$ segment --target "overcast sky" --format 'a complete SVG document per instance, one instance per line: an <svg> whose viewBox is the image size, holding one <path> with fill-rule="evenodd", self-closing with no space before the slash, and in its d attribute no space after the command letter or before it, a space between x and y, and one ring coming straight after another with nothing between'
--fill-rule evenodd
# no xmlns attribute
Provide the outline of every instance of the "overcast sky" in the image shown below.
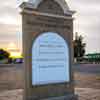
<svg viewBox="0 0 100 100"><path fill-rule="evenodd" d="M73 16L75 17L74 24L74 32L78 32L84 36L84 40L87 44L86 48L87 52L100 52L100 21L100 0L68 0L68 4L70 8L71 9L76 11L76 14ZM14 42L18 47L18 41L19 33L21 33L21 16L20 16L17 8L16 7L16 0L1 0L0 11L0 48L2 47L6 47L10 44L8 43L12 43Z"/></svg>

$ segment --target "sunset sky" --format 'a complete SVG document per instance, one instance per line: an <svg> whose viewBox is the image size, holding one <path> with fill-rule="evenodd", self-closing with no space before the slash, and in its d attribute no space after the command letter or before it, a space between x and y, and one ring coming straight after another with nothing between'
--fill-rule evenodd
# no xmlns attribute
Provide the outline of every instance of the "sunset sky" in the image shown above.
<svg viewBox="0 0 100 100"><path fill-rule="evenodd" d="M84 39L84 40L87 44L86 49L87 53L90 52L100 52L100 20L100 0L67 0L68 4L71 10L75 10L76 12L76 14L74 16L74 33L77 32L78 32L83 35ZM0 48L4 47L5 48L9 47L10 44L13 43L17 46L15 47L21 48L21 17L18 11L17 5L17 1L15 0L1 0L0 11Z"/></svg>

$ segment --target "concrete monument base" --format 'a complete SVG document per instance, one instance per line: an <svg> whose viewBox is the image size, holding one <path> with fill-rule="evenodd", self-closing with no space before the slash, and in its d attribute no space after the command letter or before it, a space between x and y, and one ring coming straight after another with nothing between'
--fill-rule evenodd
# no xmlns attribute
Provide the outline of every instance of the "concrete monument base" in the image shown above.
<svg viewBox="0 0 100 100"><path fill-rule="evenodd" d="M72 94L69 95L56 97L52 97L43 99L39 99L42 100L78 100L78 95L72 95L74 94L70 95ZM26 100L39 100L38 98L31 97Z"/></svg>

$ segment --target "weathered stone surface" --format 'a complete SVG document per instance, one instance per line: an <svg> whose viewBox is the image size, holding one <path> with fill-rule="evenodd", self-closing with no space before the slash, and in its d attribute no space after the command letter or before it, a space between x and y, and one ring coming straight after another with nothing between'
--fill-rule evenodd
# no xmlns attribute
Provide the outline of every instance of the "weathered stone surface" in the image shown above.
<svg viewBox="0 0 100 100"><path fill-rule="evenodd" d="M72 68L72 63L73 57L72 59L73 53L72 47L73 29L73 20L72 15L73 14L64 16L64 11L62 6L60 6L59 2L55 0L42 0L36 9L29 8L25 7L22 8L24 8L22 11L22 24L23 38L23 42L24 66L25 71L24 69L25 76L24 80L25 80L24 88L25 92L24 96L25 100L28 98L31 100L38 100L42 99L47 98L57 97L65 95L74 95L73 75ZM68 52L69 58L69 71L70 81L68 82L63 81L62 83L56 83L56 84L52 82L52 84L50 84L36 85L38 86L32 85L32 56L35 56L33 55L32 54L32 48L34 41L38 38L36 37L46 32L51 32L56 33L62 37L68 45L68 49L69 53ZM33 97L32 98L32 99L29 98ZM67 61L66 62L67 64Z"/></svg>
<svg viewBox="0 0 100 100"><path fill-rule="evenodd" d="M60 15L64 15L64 11L63 10L58 3L53 0L46 0L45 2L45 0L41 2L38 6L38 11L48 13L56 14Z"/></svg>

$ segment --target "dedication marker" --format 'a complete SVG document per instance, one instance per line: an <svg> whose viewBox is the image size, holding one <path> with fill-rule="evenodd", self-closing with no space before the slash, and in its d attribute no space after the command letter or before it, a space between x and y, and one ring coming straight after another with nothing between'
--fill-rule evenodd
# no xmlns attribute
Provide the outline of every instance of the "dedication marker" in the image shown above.
<svg viewBox="0 0 100 100"><path fill-rule="evenodd" d="M68 82L70 81L69 70L69 53L68 46L66 42L61 36L56 33L52 32L46 32L48 33L44 33L37 37L33 44L32 51L32 85L39 85L48 84L53 83L51 84L58 83Z"/></svg>
<svg viewBox="0 0 100 100"><path fill-rule="evenodd" d="M76 100L76 95L74 94L73 75L72 67L73 55L72 43L73 35L73 18L72 16L74 12L70 10L65 0L30 0L27 2L23 2L20 6L22 10L21 15L22 13L22 23L23 41L23 45L24 65L24 96L23 100Z"/></svg>

